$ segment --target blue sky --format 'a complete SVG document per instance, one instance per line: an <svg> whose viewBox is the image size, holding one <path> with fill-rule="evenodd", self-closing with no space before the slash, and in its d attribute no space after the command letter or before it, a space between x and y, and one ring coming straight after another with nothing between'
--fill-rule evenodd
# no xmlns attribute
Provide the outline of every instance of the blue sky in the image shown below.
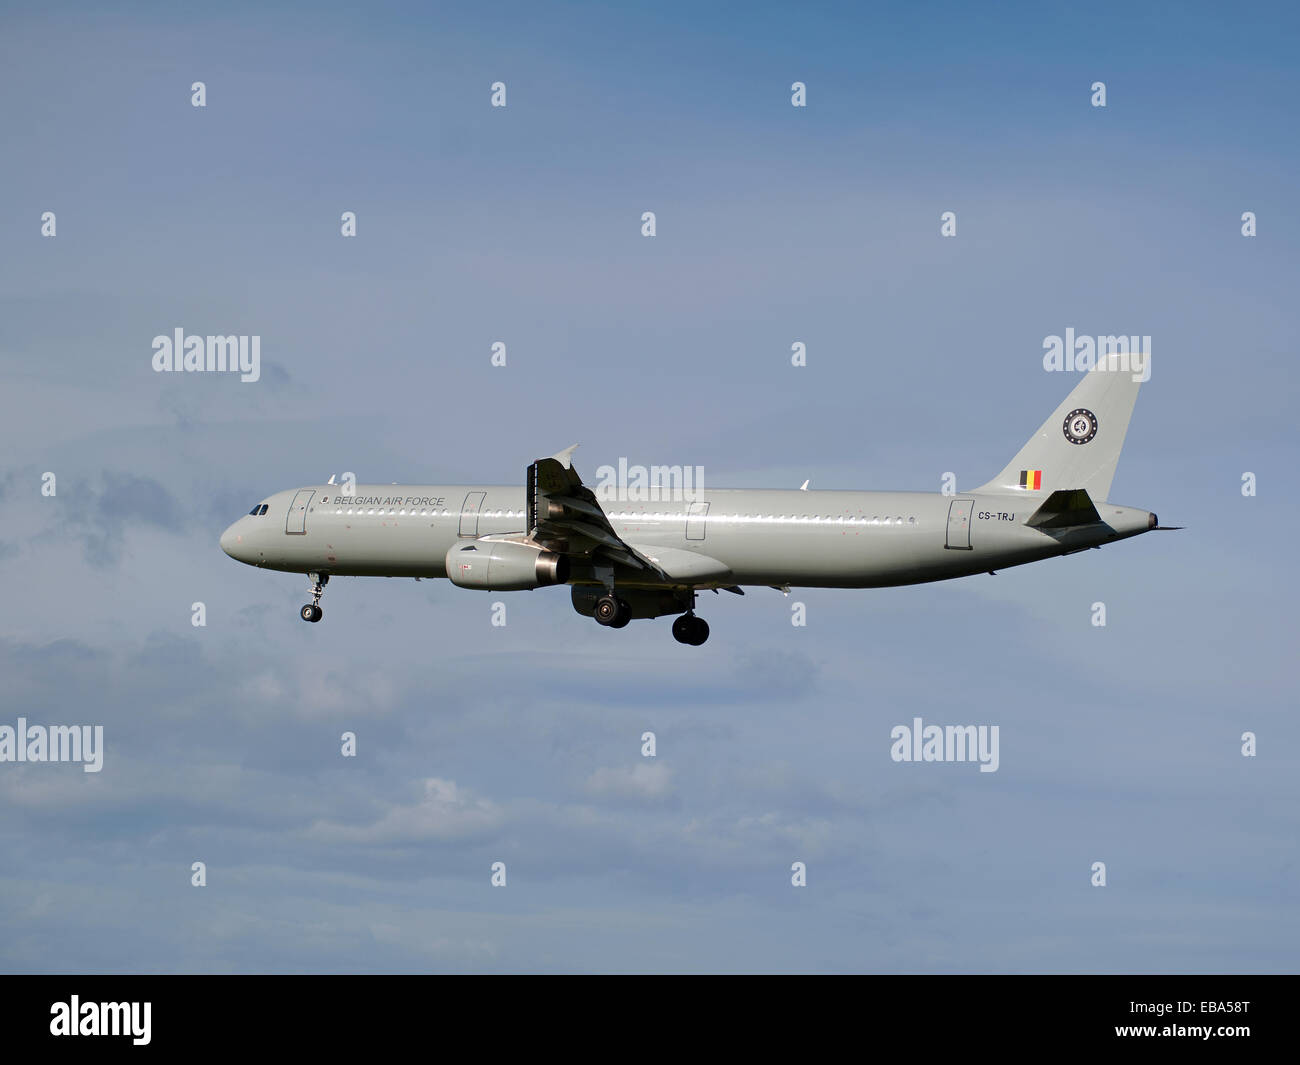
<svg viewBox="0 0 1300 1065"><path fill-rule="evenodd" d="M1106 972L1295 971L1297 947L1294 498L1297 16L1284 6L905 6L497 5L6 8L0 16L0 241L1 719L105 725L105 769L0 764L0 966L9 971L655 971ZM618 462L703 465L711 485L936 490L946 470L969 488L998 471L1074 383L1042 369L1043 338L1069 329L1152 336L1153 372L1140 397L1111 496L1188 529L978 579L905 589L709 597L710 643L682 649L659 621L608 631L575 614L562 590L482 596L438 582L337 580L320 626L298 622L306 579L240 568L216 548L221 529L267 494L346 470L377 482L516 483L530 460L577 442L580 472ZM953 711L1002 730L999 772L890 762L889 728L913 718L952 723ZM176 329L262 336L261 382L151 372L151 338ZM338 757L342 731L358 733L358 758ZM192 861L208 863L208 887L189 886ZM357 238L338 235L343 210L358 214ZM794 860L808 862L808 887L789 886ZM789 106L793 81L808 84L808 108ZM657 732L658 758L640 758L644 730ZM944 210L958 213L957 237L938 236ZM808 367L789 366L793 341L808 344ZM793 599L808 605L807 628L790 626ZM496 860L508 863L508 887L488 886ZM40 236L41 212L57 213L57 238ZM489 366L495 340L508 343L508 366ZM207 84L207 108L189 106L194 80ZM1244 730L1260 737L1255 759L1240 756ZM1089 106L1095 80L1107 83L1107 108ZM1088 883L1096 860L1108 863L1108 887ZM1257 213L1258 237L1240 235L1242 212ZM509 106L488 106L499 79Z"/></svg>

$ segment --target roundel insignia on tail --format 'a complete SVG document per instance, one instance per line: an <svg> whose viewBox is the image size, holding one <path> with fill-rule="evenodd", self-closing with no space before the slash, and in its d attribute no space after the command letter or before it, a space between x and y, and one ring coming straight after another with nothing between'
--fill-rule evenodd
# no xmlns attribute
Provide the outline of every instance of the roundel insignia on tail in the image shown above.
<svg viewBox="0 0 1300 1065"><path fill-rule="evenodd" d="M1082 408L1078 408L1069 412L1063 423L1063 431L1066 438L1070 443L1078 445L1086 444L1094 438L1098 429L1098 421L1092 411Z"/></svg>

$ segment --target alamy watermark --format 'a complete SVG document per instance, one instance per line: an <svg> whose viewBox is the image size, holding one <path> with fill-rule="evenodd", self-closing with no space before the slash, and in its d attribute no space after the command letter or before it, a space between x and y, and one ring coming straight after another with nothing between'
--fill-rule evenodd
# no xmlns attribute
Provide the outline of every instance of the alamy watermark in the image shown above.
<svg viewBox="0 0 1300 1065"><path fill-rule="evenodd" d="M628 463L627 459L620 457L617 467L603 464L595 472L596 483L593 490L598 500L605 502L657 502L678 501L693 502L700 499L704 486L703 466L646 466Z"/></svg>
<svg viewBox="0 0 1300 1065"><path fill-rule="evenodd" d="M82 762L84 772L97 774L103 767L103 725L75 725L28 725L26 717L18 717L16 726L0 725L0 762Z"/></svg>
<svg viewBox="0 0 1300 1065"><path fill-rule="evenodd" d="M1050 335L1043 339L1043 368L1048 371L1061 372L1090 371L1099 366L1119 372L1131 372L1133 382L1146 382L1150 379L1151 336L1076 335L1073 327L1068 327L1064 336ZM1118 356L1113 365L1107 357L1111 355Z"/></svg>
<svg viewBox="0 0 1300 1065"><path fill-rule="evenodd" d="M186 335L181 327L176 327L172 336L158 335L153 340L152 368L156 372L239 372L241 382L250 383L258 381L260 377L260 335L207 335Z"/></svg>
<svg viewBox="0 0 1300 1065"><path fill-rule="evenodd" d="M898 725L891 728L890 736L893 741L890 752L891 759L897 762L980 762L980 773L996 772L999 766L999 726L995 725L924 725L921 717L915 717L911 725Z"/></svg>
<svg viewBox="0 0 1300 1065"><path fill-rule="evenodd" d="M151 1040L151 1002L82 1002L78 995L72 995L69 1001L55 1001L50 1008L51 1018L49 1029L51 1036L94 1036L131 1037L133 1045L148 1045Z"/></svg>

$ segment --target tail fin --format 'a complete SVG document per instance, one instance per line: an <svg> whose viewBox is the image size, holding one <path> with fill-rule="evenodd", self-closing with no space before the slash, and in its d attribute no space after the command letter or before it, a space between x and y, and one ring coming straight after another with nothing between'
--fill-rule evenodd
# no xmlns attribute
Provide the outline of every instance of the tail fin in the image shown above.
<svg viewBox="0 0 1300 1065"><path fill-rule="evenodd" d="M1086 489L1092 500L1099 502L1107 499L1141 381L1148 375L1150 355L1120 353L1099 356L1095 368L1088 372L1059 406L1000 473L976 492L1028 492L1043 495L1060 490Z"/></svg>

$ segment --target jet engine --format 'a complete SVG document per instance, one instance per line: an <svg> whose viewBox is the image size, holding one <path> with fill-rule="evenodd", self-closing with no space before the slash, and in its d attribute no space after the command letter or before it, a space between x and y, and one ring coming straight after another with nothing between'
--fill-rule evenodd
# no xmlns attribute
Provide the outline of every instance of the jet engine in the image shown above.
<svg viewBox="0 0 1300 1065"><path fill-rule="evenodd" d="M445 561L447 575L454 584L466 588L495 591L528 590L545 586L568 583L569 563L566 557L531 544L512 541L478 539L473 541L456 543L448 552Z"/></svg>

